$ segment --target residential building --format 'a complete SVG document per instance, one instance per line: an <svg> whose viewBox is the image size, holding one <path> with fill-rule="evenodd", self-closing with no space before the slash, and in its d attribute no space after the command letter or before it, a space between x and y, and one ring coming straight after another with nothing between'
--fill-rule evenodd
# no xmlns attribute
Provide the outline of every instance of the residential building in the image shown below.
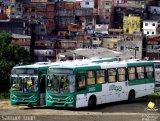
<svg viewBox="0 0 160 121"><path fill-rule="evenodd" d="M22 35L16 34L12 34L12 38L13 38L11 42L12 45L18 45L25 48L29 53L30 49L31 37L31 36Z"/></svg>
<svg viewBox="0 0 160 121"><path fill-rule="evenodd" d="M26 20L18 19L13 19L11 20L6 20L0 21L0 32L7 32L17 34L23 35L27 35L28 32L27 31L28 26L27 25L27 21Z"/></svg>
<svg viewBox="0 0 160 121"><path fill-rule="evenodd" d="M147 0L115 0L114 5L118 7L125 7L132 8L130 7L137 8L145 8L147 3L148 3Z"/></svg>
<svg viewBox="0 0 160 121"><path fill-rule="evenodd" d="M45 38L42 40L40 39L35 42L35 46L34 53L35 55L34 60L37 61L47 61L51 60L54 61L56 57L56 54L54 50L53 49L55 45L55 42L46 38Z"/></svg>
<svg viewBox="0 0 160 121"><path fill-rule="evenodd" d="M158 29L160 26L160 25L159 21L153 20L147 20L143 21L143 34L147 35L145 36L155 35L159 34L160 30L159 32Z"/></svg>
<svg viewBox="0 0 160 121"><path fill-rule="evenodd" d="M121 39L122 40L118 41L117 46L117 51L122 52L122 53L131 55L135 58L138 59L142 59L143 57L143 49L144 51L143 44L143 38L142 34L127 34L122 36L121 35Z"/></svg>
<svg viewBox="0 0 160 121"><path fill-rule="evenodd" d="M98 15L97 22L95 23L100 24L108 24L109 26L110 29L112 26L113 17L114 7L113 9L114 5L114 1L112 0L98 0Z"/></svg>
<svg viewBox="0 0 160 121"><path fill-rule="evenodd" d="M28 5L30 2L30 0L10 0L10 18L22 18L23 17L24 5Z"/></svg>
<svg viewBox="0 0 160 121"><path fill-rule="evenodd" d="M152 36L147 36L146 39L146 57L149 57L149 59L153 59L158 60L160 59L160 36L158 35L150 35Z"/></svg>
<svg viewBox="0 0 160 121"><path fill-rule="evenodd" d="M91 47L101 47L102 45L103 38L99 37L92 37L91 40Z"/></svg>
<svg viewBox="0 0 160 121"><path fill-rule="evenodd" d="M117 48L117 44L121 39L122 38L118 35L108 35L107 37L103 38L102 43L102 47L112 50L115 50L116 52Z"/></svg>
<svg viewBox="0 0 160 121"><path fill-rule="evenodd" d="M141 30L141 21L140 16L124 16L123 19L123 33L126 34L132 34L136 32L140 32Z"/></svg>
<svg viewBox="0 0 160 121"><path fill-rule="evenodd" d="M7 12L7 8L1 1L0 4L0 20L4 20L8 19Z"/></svg>

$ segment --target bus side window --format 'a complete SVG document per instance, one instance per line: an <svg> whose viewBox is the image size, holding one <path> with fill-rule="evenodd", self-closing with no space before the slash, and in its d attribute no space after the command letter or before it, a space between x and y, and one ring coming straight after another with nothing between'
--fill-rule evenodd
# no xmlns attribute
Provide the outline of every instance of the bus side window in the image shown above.
<svg viewBox="0 0 160 121"><path fill-rule="evenodd" d="M136 67L137 77L139 79L144 79L145 78L144 71L144 67Z"/></svg>
<svg viewBox="0 0 160 121"><path fill-rule="evenodd" d="M87 74L88 74L87 79L87 83L88 85L92 85L96 83L95 78L95 72L93 71L88 71Z"/></svg>
<svg viewBox="0 0 160 121"><path fill-rule="evenodd" d="M101 84L104 83L105 83L105 70L97 70L96 73L97 83Z"/></svg>
<svg viewBox="0 0 160 121"><path fill-rule="evenodd" d="M108 76L108 81L109 83L113 83L117 81L116 74L116 69L115 69L111 68L113 69L108 69L108 74L107 72Z"/></svg>
<svg viewBox="0 0 160 121"><path fill-rule="evenodd" d="M136 74L135 67L129 67L128 70L128 79L131 80L135 80L136 78Z"/></svg>
<svg viewBox="0 0 160 121"><path fill-rule="evenodd" d="M124 68L118 68L117 71L118 75L117 73L118 77L118 82L121 82L126 81L126 69Z"/></svg>
<svg viewBox="0 0 160 121"><path fill-rule="evenodd" d="M86 80L85 76L81 76L79 77L78 78L78 88L81 88L86 86Z"/></svg>
<svg viewBox="0 0 160 121"><path fill-rule="evenodd" d="M45 91L45 75L41 75L40 80L40 93L45 93L46 89Z"/></svg>
<svg viewBox="0 0 160 121"><path fill-rule="evenodd" d="M153 78L153 67L151 66L146 66L145 69L146 74L146 78Z"/></svg>

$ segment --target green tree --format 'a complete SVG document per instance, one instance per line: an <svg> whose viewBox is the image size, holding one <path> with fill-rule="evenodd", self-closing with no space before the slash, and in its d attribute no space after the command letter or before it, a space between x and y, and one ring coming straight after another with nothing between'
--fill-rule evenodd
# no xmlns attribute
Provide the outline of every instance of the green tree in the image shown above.
<svg viewBox="0 0 160 121"><path fill-rule="evenodd" d="M11 34L7 33L0 33L0 86L5 87L8 86L9 82L9 75L14 65L15 66L17 64L21 63L25 64L29 63L30 58L29 57L29 52L27 52L24 48L19 46L20 45L12 45L10 44L12 39L15 39L13 38L12 38ZM2 88L0 87L0 88L1 90ZM7 85L5 86L3 85Z"/></svg>

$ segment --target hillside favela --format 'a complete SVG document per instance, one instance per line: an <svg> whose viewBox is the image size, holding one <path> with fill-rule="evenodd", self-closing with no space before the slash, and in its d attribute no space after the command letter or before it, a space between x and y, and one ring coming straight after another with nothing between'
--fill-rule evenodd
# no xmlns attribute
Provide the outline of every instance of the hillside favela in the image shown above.
<svg viewBox="0 0 160 121"><path fill-rule="evenodd" d="M160 0L0 0L0 121L60 121L116 121L160 121Z"/></svg>

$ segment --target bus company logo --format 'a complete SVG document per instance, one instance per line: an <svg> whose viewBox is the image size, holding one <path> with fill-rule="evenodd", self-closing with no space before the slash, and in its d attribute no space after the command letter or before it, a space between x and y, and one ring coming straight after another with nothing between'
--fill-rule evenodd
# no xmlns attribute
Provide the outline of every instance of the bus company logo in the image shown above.
<svg viewBox="0 0 160 121"><path fill-rule="evenodd" d="M122 86L111 85L109 88L109 91L115 90L117 92L118 91L122 91Z"/></svg>
<svg viewBox="0 0 160 121"><path fill-rule="evenodd" d="M97 90L96 89L96 87L91 87L90 89L89 87L89 92Z"/></svg>
<svg viewBox="0 0 160 121"><path fill-rule="evenodd" d="M155 103L150 101L148 104L146 109L144 110L146 111L150 111L155 112L159 110L157 109Z"/></svg>

